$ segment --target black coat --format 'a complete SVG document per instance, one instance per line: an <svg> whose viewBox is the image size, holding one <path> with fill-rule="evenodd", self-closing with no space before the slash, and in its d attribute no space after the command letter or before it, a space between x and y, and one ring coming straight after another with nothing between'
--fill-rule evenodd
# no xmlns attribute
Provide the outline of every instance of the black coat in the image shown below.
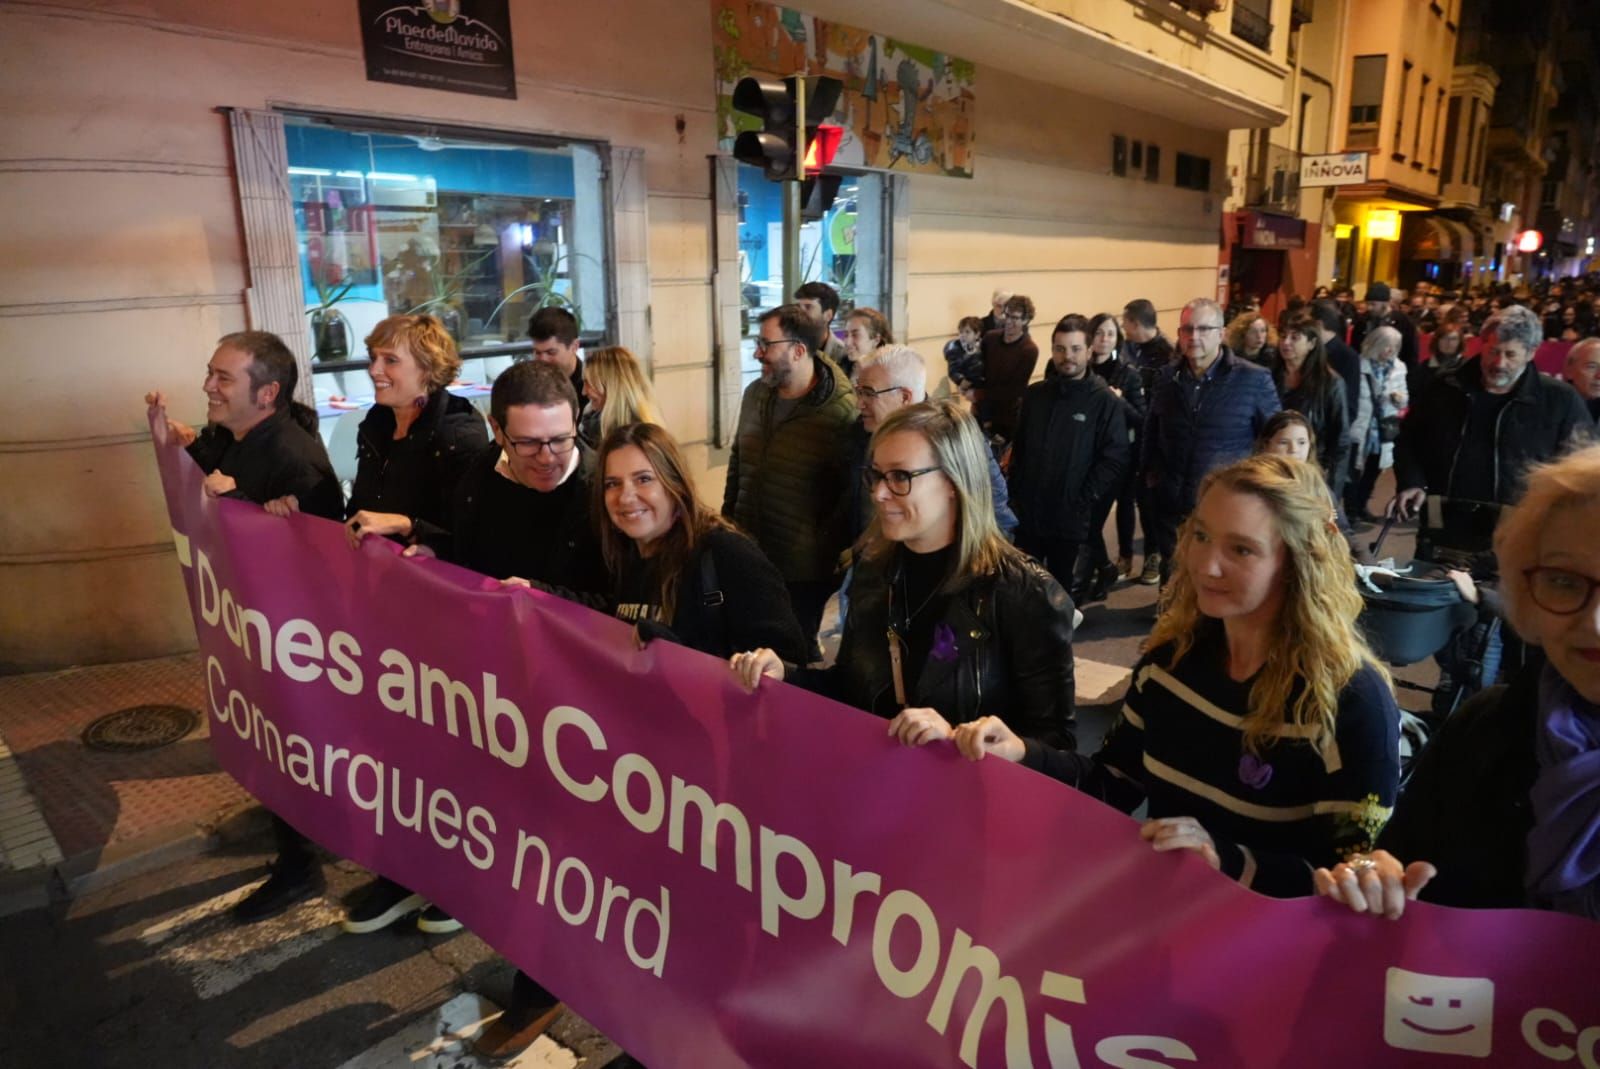
<svg viewBox="0 0 1600 1069"><path fill-rule="evenodd" d="M1412 776L1377 844L1406 863L1428 860L1439 873L1420 893L1422 900L1462 908L1519 908L1531 905L1523 883L1527 867L1526 838L1535 820L1529 795L1539 770L1534 748L1540 667L1521 671L1508 686L1495 686L1472 697L1443 724L1421 753ZM1600 908L1600 888L1592 888L1588 904L1590 917Z"/></svg>
<svg viewBox="0 0 1600 1069"><path fill-rule="evenodd" d="M342 518L342 491L319 435L300 421L299 414L286 407L275 412L249 431L242 440L235 440L232 432L213 424L203 429L187 450L206 474L218 471L235 479L237 488L226 496L261 504L289 495L296 496L301 512L337 521Z"/></svg>
<svg viewBox="0 0 1600 1069"><path fill-rule="evenodd" d="M407 515L413 520L413 537L428 527L443 529L454 488L474 456L489 443L483 418L469 401L442 389L434 391L403 439L394 439L395 417L392 409L376 404L361 422L357 434L357 471L346 510L347 517L361 510Z"/></svg>
<svg viewBox="0 0 1600 1069"><path fill-rule="evenodd" d="M1330 382L1320 396L1309 395L1304 382L1294 390L1284 389L1284 369L1280 355L1272 369L1282 408L1300 412L1311 426L1317 445L1317 459L1331 485L1348 463L1351 450L1347 397L1343 379L1330 371Z"/></svg>
<svg viewBox="0 0 1600 1069"><path fill-rule="evenodd" d="M1344 383L1347 407L1347 424L1353 424L1358 414L1362 376L1361 361L1358 353L1338 337L1332 337L1324 345L1328 366L1336 372Z"/></svg>
<svg viewBox="0 0 1600 1069"><path fill-rule="evenodd" d="M1495 469L1493 473L1494 501L1503 504L1513 503L1521 496L1523 477L1532 465L1555 458L1568 448L1591 437L1595 426L1577 392L1568 383L1540 374L1530 361L1512 391L1496 422L1494 437ZM1475 395L1484 392L1479 359L1473 358L1430 379L1402 423L1395 456L1396 489L1425 488L1431 492L1451 496L1451 476Z"/></svg>
<svg viewBox="0 0 1600 1069"><path fill-rule="evenodd" d="M1090 365L1090 370L1109 386L1121 391L1121 397L1128 420L1131 442L1135 441L1144 423L1148 399L1143 386L1143 379L1138 369L1122 359L1120 355L1115 355L1103 362Z"/></svg>
<svg viewBox="0 0 1600 1069"><path fill-rule="evenodd" d="M1071 748L1075 742L1074 665L1071 642L1073 605L1063 588L1039 566L1026 558L1010 557L994 575L975 578L948 599L942 621L955 635L956 655L948 660L930 658L920 669L907 701L911 707L933 707L954 726L987 715L999 716L1020 735L1060 748ZM798 671L795 683L887 718L897 713L887 639L890 583L899 582L901 553L897 550L878 558L860 560L853 574L839 655L831 669Z"/></svg>
<svg viewBox="0 0 1600 1069"><path fill-rule="evenodd" d="M1079 381L1062 377L1032 385L1025 393L1011 455L1010 496L1022 530L1033 537L1078 542L1087 539L1102 505L1120 489L1132 463L1127 423L1127 407L1097 375L1087 374Z"/></svg>
<svg viewBox="0 0 1600 1069"><path fill-rule="evenodd" d="M661 637L725 660L736 652L764 647L773 649L785 662L803 662L807 649L782 577L750 537L733 530L715 527L704 536L679 575L673 618L661 625L640 623L641 633L648 637ZM646 570L649 564L631 551L623 571ZM628 606L618 606L618 616L629 620Z"/></svg>

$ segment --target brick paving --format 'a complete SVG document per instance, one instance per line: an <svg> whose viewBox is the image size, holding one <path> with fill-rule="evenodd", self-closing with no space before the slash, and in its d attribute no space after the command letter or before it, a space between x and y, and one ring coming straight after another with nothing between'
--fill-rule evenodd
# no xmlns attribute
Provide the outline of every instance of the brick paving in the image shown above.
<svg viewBox="0 0 1600 1069"><path fill-rule="evenodd" d="M249 796L215 764L209 748L203 675L197 654L0 678L0 733L64 857L70 859L176 827L205 822L247 801ZM174 705L203 712L196 730L175 743L144 753L107 753L87 749L80 740L83 729L100 716L144 703ZM9 797L18 806L16 792L0 796L0 824L7 821Z"/></svg>

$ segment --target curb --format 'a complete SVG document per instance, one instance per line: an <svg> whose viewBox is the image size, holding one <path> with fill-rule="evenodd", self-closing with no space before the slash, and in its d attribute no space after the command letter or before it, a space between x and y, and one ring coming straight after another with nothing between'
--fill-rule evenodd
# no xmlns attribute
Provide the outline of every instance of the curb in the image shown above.
<svg viewBox="0 0 1600 1069"><path fill-rule="evenodd" d="M69 901L107 888L178 861L196 857L267 832L270 815L254 800L231 805L204 819L171 823L139 836L98 849L81 852L54 865L0 875L0 917L48 906L55 901Z"/></svg>

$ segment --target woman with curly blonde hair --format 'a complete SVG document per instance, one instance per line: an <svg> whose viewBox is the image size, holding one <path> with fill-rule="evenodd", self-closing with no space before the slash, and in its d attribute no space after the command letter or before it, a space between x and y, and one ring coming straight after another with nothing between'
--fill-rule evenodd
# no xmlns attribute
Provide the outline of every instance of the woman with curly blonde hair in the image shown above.
<svg viewBox="0 0 1600 1069"><path fill-rule="evenodd" d="M1312 893L1312 869L1369 849L1394 804L1398 782L1398 712L1390 682L1356 626L1362 607L1347 546L1335 525L1325 483L1314 464L1263 453L1210 473L1202 484L1196 508L1181 531L1167 601L1134 672L1121 716L1094 757L1059 751L1020 737L992 716L955 729L957 747L973 760L992 752L1045 772L1127 812L1148 801L1150 816L1140 834L1159 851L1189 850L1249 888L1282 898Z"/></svg>
<svg viewBox="0 0 1600 1069"><path fill-rule="evenodd" d="M583 393L589 404L579 424L579 433L591 448L596 448L615 429L635 423L660 423L652 387L637 359L628 349L618 346L598 348L585 356Z"/></svg>
<svg viewBox="0 0 1600 1069"><path fill-rule="evenodd" d="M1279 338L1276 328L1256 310L1237 315L1225 328L1225 338L1230 349L1238 355L1258 365L1270 367L1279 356Z"/></svg>

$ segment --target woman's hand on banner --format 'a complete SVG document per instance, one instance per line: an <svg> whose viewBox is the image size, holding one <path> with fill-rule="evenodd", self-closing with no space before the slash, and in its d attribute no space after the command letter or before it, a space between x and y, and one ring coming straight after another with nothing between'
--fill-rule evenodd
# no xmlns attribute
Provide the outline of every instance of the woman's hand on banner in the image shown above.
<svg viewBox="0 0 1600 1069"><path fill-rule="evenodd" d="M206 495L213 498L223 496L237 489L236 479L219 471L214 471L206 476L203 486Z"/></svg>
<svg viewBox="0 0 1600 1069"><path fill-rule="evenodd" d="M903 746L921 746L933 741L952 738L953 728L937 710L927 707L912 707L904 709L891 720L888 727L888 733L896 738Z"/></svg>
<svg viewBox="0 0 1600 1069"><path fill-rule="evenodd" d="M345 525L347 539L352 548L359 548L362 541L368 536L409 536L413 530L413 523L410 517L405 515L364 510L358 510Z"/></svg>
<svg viewBox="0 0 1600 1069"><path fill-rule="evenodd" d="M1189 850L1200 854L1212 868L1220 870L1220 858L1212 838L1194 817L1159 818L1146 821L1141 827L1140 832L1142 838L1151 843L1158 852L1177 850Z"/></svg>
<svg viewBox="0 0 1600 1069"><path fill-rule="evenodd" d="M971 760L976 761L991 753L1013 763L1020 762L1025 754L1025 743L997 716L984 716L976 720L955 726L953 735L958 751Z"/></svg>
<svg viewBox="0 0 1600 1069"><path fill-rule="evenodd" d="M290 494L267 501L263 505L263 509L270 514L286 518L292 513L300 511L297 495Z"/></svg>
<svg viewBox="0 0 1600 1069"><path fill-rule="evenodd" d="M735 673L744 689L753 692L763 676L768 676L780 681L784 680L785 672L783 661L776 652L769 648L760 648L756 650L736 653L731 656L728 663L731 670Z"/></svg>
<svg viewBox="0 0 1600 1069"><path fill-rule="evenodd" d="M1416 900L1421 889L1437 875L1437 868L1428 862L1420 861L1405 865L1387 851L1375 850L1369 853L1356 855L1330 869L1320 868L1313 872L1316 893L1346 905L1354 912L1380 914L1394 920L1403 915L1406 901Z"/></svg>

